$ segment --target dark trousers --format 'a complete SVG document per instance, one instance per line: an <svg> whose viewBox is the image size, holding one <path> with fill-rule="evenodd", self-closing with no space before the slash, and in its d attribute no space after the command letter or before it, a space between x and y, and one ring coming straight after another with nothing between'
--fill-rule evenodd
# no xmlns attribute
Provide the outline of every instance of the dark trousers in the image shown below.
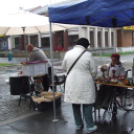
<svg viewBox="0 0 134 134"><path fill-rule="evenodd" d="M103 109L107 110L111 99L113 94L113 87L111 86L104 85L100 85L100 90L97 91L96 101L94 105L95 107L95 108L99 109L103 108Z"/></svg>
<svg viewBox="0 0 134 134"><path fill-rule="evenodd" d="M49 89L49 82L48 75L44 75L46 76L42 76L42 83L44 90L44 91L48 91Z"/></svg>

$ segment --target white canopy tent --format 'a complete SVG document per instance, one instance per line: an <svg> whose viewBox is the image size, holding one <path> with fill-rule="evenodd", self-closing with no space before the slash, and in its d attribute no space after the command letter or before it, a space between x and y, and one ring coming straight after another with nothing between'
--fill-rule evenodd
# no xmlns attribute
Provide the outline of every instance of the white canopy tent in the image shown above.
<svg viewBox="0 0 134 134"><path fill-rule="evenodd" d="M12 14L4 16L1 16L2 20L1 22L0 20L0 35L10 36L17 35L24 35L24 42L26 48L25 38L25 34L32 34L41 33L45 33L50 31L49 28L49 22L48 17L43 17L45 16L38 15L28 12L23 11L19 11L19 12ZM75 27L75 25L62 25L54 23L53 25L52 23L52 32L58 31L62 31L67 29ZM26 62L27 60L27 52L25 48L26 56Z"/></svg>
<svg viewBox="0 0 134 134"><path fill-rule="evenodd" d="M23 35L24 33L22 27L4 27L0 26L0 35L10 36L19 35ZM49 33L49 24L45 24L47 25L32 26L25 27L25 34L32 34L45 33ZM52 24L52 32L60 31L64 31L64 30L76 27L75 25L67 25L65 26L61 24L62 25L57 24L53 23L55 24Z"/></svg>
<svg viewBox="0 0 134 134"><path fill-rule="evenodd" d="M0 35L4 35L8 36L15 35L22 35L24 31L23 31L22 27L26 28L25 29L25 34L42 33L49 32L49 22L48 17L43 16L34 14L29 12L21 11L17 12L16 13L4 16L1 16L2 20L1 22L0 20ZM77 25L70 25L58 24L54 23L53 25L52 23L52 29L53 33L55 31L61 31L66 29L75 27Z"/></svg>

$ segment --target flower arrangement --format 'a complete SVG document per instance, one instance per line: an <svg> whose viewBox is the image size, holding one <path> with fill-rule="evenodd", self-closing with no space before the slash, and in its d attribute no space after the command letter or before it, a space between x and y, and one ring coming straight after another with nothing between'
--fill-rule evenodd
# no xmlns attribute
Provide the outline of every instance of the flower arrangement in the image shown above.
<svg viewBox="0 0 134 134"><path fill-rule="evenodd" d="M104 79L100 76L97 76L95 80L98 81L102 81Z"/></svg>
<svg viewBox="0 0 134 134"><path fill-rule="evenodd" d="M120 76L119 76L116 78L120 81L121 81L125 80L126 76L124 75Z"/></svg>
<svg viewBox="0 0 134 134"><path fill-rule="evenodd" d="M99 68L102 72L104 72L108 70L108 69L107 65L104 65Z"/></svg>
<svg viewBox="0 0 134 134"><path fill-rule="evenodd" d="M104 72L108 70L108 69L107 65L104 65L100 67L100 69L102 73L103 78L105 78L105 76Z"/></svg>
<svg viewBox="0 0 134 134"><path fill-rule="evenodd" d="M111 72L112 71L114 77L115 75L115 73L118 68L118 65L114 65L116 66L110 68Z"/></svg>
<svg viewBox="0 0 134 134"><path fill-rule="evenodd" d="M132 86L134 85L134 82L132 78L128 78L123 81L123 82L125 85Z"/></svg>
<svg viewBox="0 0 134 134"><path fill-rule="evenodd" d="M127 80L125 80L124 83L125 85L129 85L129 81Z"/></svg>
<svg viewBox="0 0 134 134"><path fill-rule="evenodd" d="M109 70L107 66L108 65L104 65L99 68L102 72L104 74L101 76L96 77L96 81L102 82L105 83L113 83L114 84L119 83L117 84L131 85L131 86L134 85L134 79L133 82L131 82L132 80L127 79L126 76L127 75L115 76L115 74L118 69L118 65L116 65L110 68L111 72L112 70L113 75L109 76L105 76L104 73L105 71Z"/></svg>
<svg viewBox="0 0 134 134"><path fill-rule="evenodd" d="M55 46L54 51L62 52L60 51L65 51L65 49L60 46L56 47Z"/></svg>
<svg viewBox="0 0 134 134"><path fill-rule="evenodd" d="M127 84L128 79L127 81L126 78L126 76L124 75L120 76L119 76L112 78L114 77L105 77L105 78L102 76L98 76L96 77L96 81L98 81L106 83L110 83L117 84L115 83L123 84Z"/></svg>

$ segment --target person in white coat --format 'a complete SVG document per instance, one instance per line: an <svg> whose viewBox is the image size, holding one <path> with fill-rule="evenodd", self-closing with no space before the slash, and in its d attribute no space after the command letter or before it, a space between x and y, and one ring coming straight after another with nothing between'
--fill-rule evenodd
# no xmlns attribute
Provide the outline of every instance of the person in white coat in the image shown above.
<svg viewBox="0 0 134 134"><path fill-rule="evenodd" d="M94 125L92 114L92 108L93 104L95 101L96 94L95 93L95 87L94 82L97 72L97 68L96 64L92 55L89 51L86 51L80 58L74 66L68 75L66 79L65 90L65 94L64 101L70 103L72 103L73 112L75 121L76 127L77 130L81 130L83 127L83 122L81 116L80 107L82 103L83 105L83 113L85 118L87 129L87 133L91 133L91 132L96 130L98 126ZM87 39L83 38L82 38L77 41L77 45L71 50L67 52L63 60L62 66L64 70L68 71L72 65L81 53L86 49L88 49L89 44L90 45Z"/></svg>

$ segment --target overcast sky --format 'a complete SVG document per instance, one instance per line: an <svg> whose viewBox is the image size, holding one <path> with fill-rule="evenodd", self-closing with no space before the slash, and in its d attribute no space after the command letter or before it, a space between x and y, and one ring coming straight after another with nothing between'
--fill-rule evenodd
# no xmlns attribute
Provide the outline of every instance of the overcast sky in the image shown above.
<svg viewBox="0 0 134 134"><path fill-rule="evenodd" d="M34 7L42 5L40 6L42 6L52 3L56 3L62 1L66 1L64 0L0 0L0 15L4 14L8 14L16 11L20 8L18 7L23 7L25 9Z"/></svg>

